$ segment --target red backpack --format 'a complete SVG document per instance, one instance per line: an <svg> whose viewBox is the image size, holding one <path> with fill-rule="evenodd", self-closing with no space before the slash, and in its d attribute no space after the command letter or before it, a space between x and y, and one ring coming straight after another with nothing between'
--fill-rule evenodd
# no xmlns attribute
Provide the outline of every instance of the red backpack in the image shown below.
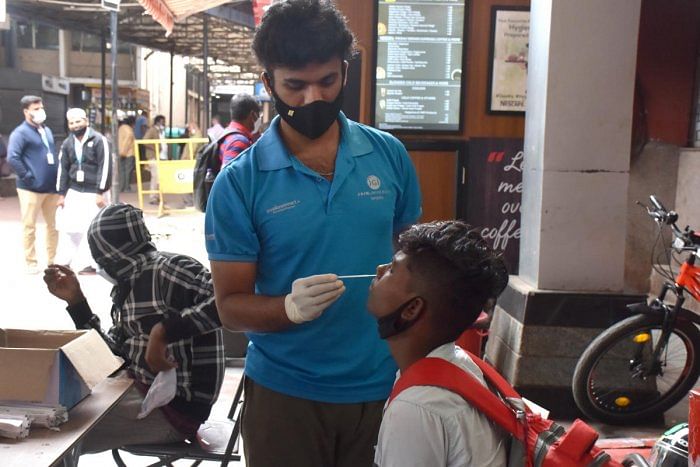
<svg viewBox="0 0 700 467"><path fill-rule="evenodd" d="M413 386L434 386L447 389L459 395L493 422L509 433L512 439L508 466L537 467L553 467L557 466L576 467L590 466L621 467L620 463L611 460L610 456L594 445L598 438L598 432L578 418L567 431L563 427L528 410L521 397L509 383L492 367L471 353L467 352L476 365L480 368L488 385L494 388L501 397L495 394L474 377L459 367L441 358L426 357L413 364L404 372L396 383L389 398L389 404L402 391Z"/></svg>

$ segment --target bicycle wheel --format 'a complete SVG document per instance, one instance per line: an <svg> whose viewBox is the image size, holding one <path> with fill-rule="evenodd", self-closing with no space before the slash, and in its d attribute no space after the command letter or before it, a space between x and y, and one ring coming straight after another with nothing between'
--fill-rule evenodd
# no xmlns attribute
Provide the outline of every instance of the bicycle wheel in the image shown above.
<svg viewBox="0 0 700 467"><path fill-rule="evenodd" d="M692 322L678 320L670 335L667 347L660 355L660 371L653 372L652 351L660 338L663 316L655 315L636 315L619 322L595 338L580 358L575 369L572 384L573 395L577 405L587 416L611 424L624 424L636 422L662 413L683 398L696 382L700 373L700 332Z"/></svg>

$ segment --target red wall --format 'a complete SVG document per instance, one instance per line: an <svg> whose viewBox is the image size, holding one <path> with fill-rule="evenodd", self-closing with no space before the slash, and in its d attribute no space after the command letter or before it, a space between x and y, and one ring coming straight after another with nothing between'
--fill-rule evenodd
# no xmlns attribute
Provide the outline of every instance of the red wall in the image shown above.
<svg viewBox="0 0 700 467"><path fill-rule="evenodd" d="M653 140L659 140L681 146L687 146L689 137L689 125L693 120L691 114L693 110L694 84L700 25L700 3L695 0L644 0L642 4L637 62L638 82L646 112L646 118L648 137Z"/></svg>

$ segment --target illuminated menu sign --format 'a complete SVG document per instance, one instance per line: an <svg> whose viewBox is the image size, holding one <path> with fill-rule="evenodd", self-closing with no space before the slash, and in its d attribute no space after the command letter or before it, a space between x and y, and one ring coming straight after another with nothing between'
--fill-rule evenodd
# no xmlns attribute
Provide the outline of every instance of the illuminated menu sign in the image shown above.
<svg viewBox="0 0 700 467"><path fill-rule="evenodd" d="M389 130L455 131L459 129L461 110L463 39L465 0L379 0L376 50L376 83L374 107L375 126L380 129Z"/></svg>

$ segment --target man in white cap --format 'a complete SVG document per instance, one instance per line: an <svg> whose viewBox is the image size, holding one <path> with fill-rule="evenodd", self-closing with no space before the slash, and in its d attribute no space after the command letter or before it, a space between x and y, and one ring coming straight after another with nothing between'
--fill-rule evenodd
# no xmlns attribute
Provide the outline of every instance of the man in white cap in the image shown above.
<svg viewBox="0 0 700 467"><path fill-rule="evenodd" d="M104 136L90 127L85 111L80 108L70 108L66 115L71 135L63 141L59 155L59 163L56 189L60 196L58 201L57 226L60 233L56 263L72 267L82 274L92 274L96 272L85 236L90 223L100 209L108 203L111 184L111 161L108 142Z"/></svg>

